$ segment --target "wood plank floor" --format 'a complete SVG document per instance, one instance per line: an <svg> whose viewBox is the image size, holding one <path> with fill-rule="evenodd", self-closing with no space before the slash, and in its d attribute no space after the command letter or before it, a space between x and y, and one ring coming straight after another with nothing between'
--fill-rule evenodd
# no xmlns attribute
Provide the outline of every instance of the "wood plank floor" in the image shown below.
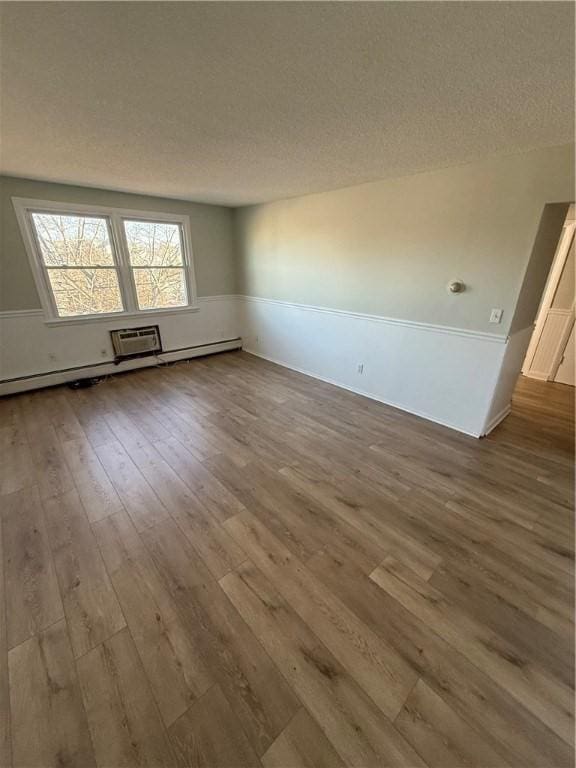
<svg viewBox="0 0 576 768"><path fill-rule="evenodd" d="M477 440L239 352L111 377L89 390L52 389L0 399L0 550L0 766L28 767L202 766L206 768L314 768L351 766L567 768L573 764L574 389L522 379L517 387L511 416L486 439Z"/></svg>

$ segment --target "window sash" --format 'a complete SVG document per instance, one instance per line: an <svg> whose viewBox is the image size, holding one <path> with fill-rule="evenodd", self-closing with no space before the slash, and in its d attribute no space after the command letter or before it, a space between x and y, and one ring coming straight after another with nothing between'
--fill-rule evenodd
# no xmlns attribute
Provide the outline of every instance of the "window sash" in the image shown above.
<svg viewBox="0 0 576 768"><path fill-rule="evenodd" d="M119 318L125 315L143 316L148 314L198 310L189 217L180 215L98 206L48 202L18 198L12 199L45 315L45 321L49 323L97 320ZM182 265L167 266L163 269L180 269L184 271L187 304L173 307L156 307L139 309L133 270L141 268L156 268L155 265L140 267L131 265L123 221L141 221L147 223L168 223L178 225L182 258ZM32 214L39 213L102 218L106 221L114 265L46 266ZM58 311L48 275L47 269L70 269L116 269L123 310L116 312L61 316Z"/></svg>
<svg viewBox="0 0 576 768"><path fill-rule="evenodd" d="M113 246L112 233L108 217L101 215L97 215L74 213L70 213L66 211L51 211L29 210L29 216L36 243L37 243L38 251L42 264L47 268L65 268L72 265L51 265L46 263L45 256L41 244L41 236L38 231L34 218L36 214L42 215L65 216L88 219L98 219L104 222L107 231L112 259L112 264L97 265L91 268L110 268L116 266L116 259ZM90 265L79 265L81 269Z"/></svg>
<svg viewBox="0 0 576 768"><path fill-rule="evenodd" d="M30 208L26 212L36 250L36 258L42 274L42 279L50 305L52 317L59 320L71 320L75 318L87 318L91 317L98 318L107 315L119 315L125 313L128 305L126 292L121 277L119 266L119 253L115 247L114 234L109 216L86 213L82 214L66 209L56 210ZM68 265L56 266L50 266L46 264L40 241L39 235L34 221L33 214L41 214L56 215L80 216L103 219L106 224L113 264L108 266L98 266L92 267L88 264L75 266ZM115 271L122 305L122 310L112 313L98 313L67 315L61 315L57 303L55 294L49 276L49 269L84 269L111 269Z"/></svg>
<svg viewBox="0 0 576 768"><path fill-rule="evenodd" d="M151 267L162 266L153 264L147 265L136 265L132 264L126 231L125 224L139 222L147 224L172 224L178 226L178 234L180 247L181 263L174 265L169 265L175 268L186 268L187 264L186 253L185 235L183 226L178 222L163 221L147 218L136 219L132 217L126 217L121 217L122 229L126 244L126 248L130 265L133 269L143 267Z"/></svg>
<svg viewBox="0 0 576 768"><path fill-rule="evenodd" d="M80 265L76 267L57 267L50 266L46 267L46 272L50 290L56 311L59 319L100 317L112 313L117 314L125 311L123 297L117 269L115 266L93 268L85 265ZM51 273L66 273L72 269L78 272L94 272L96 273L104 271L113 272L116 278L117 295L123 308L112 312L101 312L97 311L87 312L79 312L71 314L62 314L58 306L58 296L59 292L55 287L51 278ZM82 285L80 284L77 289L77 296L81 296L82 292Z"/></svg>
<svg viewBox="0 0 576 768"><path fill-rule="evenodd" d="M189 299L189 291L186 279L186 270L184 266L174 266L166 267L158 265L160 266L137 266L131 268L133 272L145 270L174 270L182 272L184 276L184 293L187 301L183 304L172 305L172 307L161 307L165 309L170 308L175 309L179 307L187 306ZM139 307L139 311L154 311L155 308L151 307L147 307L143 308ZM136 288L136 297L138 304L138 293L136 281L137 280L133 279L134 284Z"/></svg>

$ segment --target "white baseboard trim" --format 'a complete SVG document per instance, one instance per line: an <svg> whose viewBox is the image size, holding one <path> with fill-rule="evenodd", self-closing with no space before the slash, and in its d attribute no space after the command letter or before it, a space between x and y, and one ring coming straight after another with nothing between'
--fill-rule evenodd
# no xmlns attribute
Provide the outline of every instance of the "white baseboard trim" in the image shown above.
<svg viewBox="0 0 576 768"><path fill-rule="evenodd" d="M436 418L427 413L413 409L409 409L404 406L394 402L380 398L363 390L345 385L333 379L321 376L310 371L291 365L269 356L262 354L244 346L243 350L248 353L283 367L346 390L402 411L427 420L474 438L480 438L482 435L478 433L467 431L456 425Z"/></svg>
<svg viewBox="0 0 576 768"><path fill-rule="evenodd" d="M511 405L508 405L493 417L487 425L484 432L482 436L483 437L487 436L491 432L510 414L511 410Z"/></svg>
<svg viewBox="0 0 576 768"><path fill-rule="evenodd" d="M155 366L159 364L173 362L242 348L242 338L210 343L172 351L166 351L156 356L137 358L125 361L117 365L110 361L59 371L26 377L21 377L0 383L0 396L8 395L61 384L80 379L115 374L136 369Z"/></svg>

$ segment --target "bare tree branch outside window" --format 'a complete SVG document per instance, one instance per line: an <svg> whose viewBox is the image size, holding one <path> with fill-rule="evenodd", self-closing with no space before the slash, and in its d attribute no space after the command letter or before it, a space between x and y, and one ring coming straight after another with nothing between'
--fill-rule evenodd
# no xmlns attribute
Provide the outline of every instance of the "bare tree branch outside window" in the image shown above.
<svg viewBox="0 0 576 768"><path fill-rule="evenodd" d="M106 220L102 218L84 216L34 213L33 218L40 248L59 316L63 317L79 315L118 312L124 309L119 287L118 276L112 253Z"/></svg>
<svg viewBox="0 0 576 768"><path fill-rule="evenodd" d="M179 224L126 220L124 225L139 307L140 309L176 307L186 305L188 301L181 241L181 229Z"/></svg>
<svg viewBox="0 0 576 768"><path fill-rule="evenodd" d="M106 217L94 215L47 213L33 212L32 217L38 242L59 317L121 312L125 309L120 289L118 265L115 261ZM140 220L123 219L123 223L132 277L139 310L187 306L189 301L182 242L181 224Z"/></svg>

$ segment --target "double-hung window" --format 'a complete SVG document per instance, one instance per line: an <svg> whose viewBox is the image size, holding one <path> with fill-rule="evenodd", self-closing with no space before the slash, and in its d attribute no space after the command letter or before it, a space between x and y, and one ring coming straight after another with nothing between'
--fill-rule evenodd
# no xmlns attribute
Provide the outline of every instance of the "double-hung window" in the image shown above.
<svg viewBox="0 0 576 768"><path fill-rule="evenodd" d="M188 217L111 208L80 206L15 198L13 201L47 321L107 318L127 314L143 314L196 308L196 296L189 222Z"/></svg>
<svg viewBox="0 0 576 768"><path fill-rule="evenodd" d="M31 219L37 250L36 254L53 301L56 314L60 317L122 312L124 307L116 261L113 254L112 241L108 220L104 217L43 212L31 212Z"/></svg>
<svg viewBox="0 0 576 768"><path fill-rule="evenodd" d="M180 306L188 304L185 267L183 255L184 251L182 226L175 223L147 221L135 219L123 221L133 283L135 287L138 306L140 310Z"/></svg>

